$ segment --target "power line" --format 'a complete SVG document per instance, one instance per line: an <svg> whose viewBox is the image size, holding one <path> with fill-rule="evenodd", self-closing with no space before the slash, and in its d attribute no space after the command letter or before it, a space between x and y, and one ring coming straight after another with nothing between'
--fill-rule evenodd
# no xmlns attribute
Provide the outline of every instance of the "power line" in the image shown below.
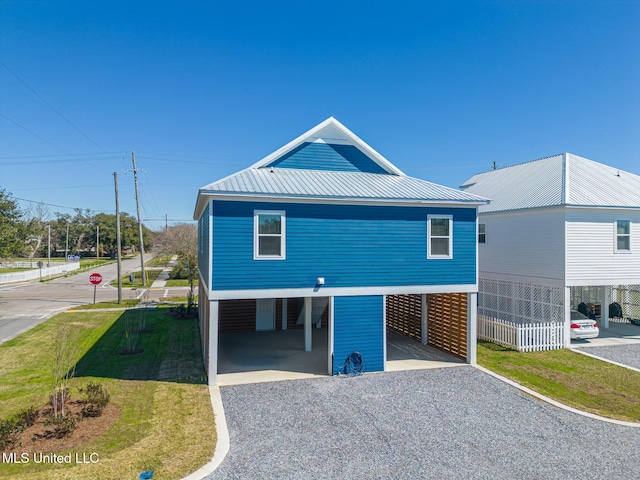
<svg viewBox="0 0 640 480"><path fill-rule="evenodd" d="M48 203L41 201L36 201L28 199L18 197L11 195L10 197L14 199L31 203L40 204L59 208L63 208L71 210L83 210L83 207L71 207ZM103 213L113 212L113 210L90 210L93 211Z"/></svg>
<svg viewBox="0 0 640 480"><path fill-rule="evenodd" d="M70 121L65 116L46 100L19 76L5 64L0 60L0 64L7 70L17 79L30 91L50 108L62 119L84 137L101 150L106 153L108 153L105 149L77 127L77 126Z"/></svg>
<svg viewBox="0 0 640 480"><path fill-rule="evenodd" d="M16 160L20 159L41 158L48 158L71 157L94 156L102 156L106 153L96 152L98 153L90 153L68 154L33 155L13 156L0 156L0 160ZM108 152L109 156L116 154L121 155L125 152Z"/></svg>

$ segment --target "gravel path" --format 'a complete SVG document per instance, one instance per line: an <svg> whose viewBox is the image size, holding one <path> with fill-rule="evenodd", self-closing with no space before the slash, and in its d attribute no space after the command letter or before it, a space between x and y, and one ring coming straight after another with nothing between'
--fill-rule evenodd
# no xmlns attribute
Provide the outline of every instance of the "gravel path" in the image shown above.
<svg viewBox="0 0 640 480"><path fill-rule="evenodd" d="M627 345L619 345L611 346L593 347L585 348L583 351L590 354L636 368L636 369L640 369L640 344L629 344Z"/></svg>
<svg viewBox="0 0 640 480"><path fill-rule="evenodd" d="M469 365L455 368L383 373L352 378L327 378L223 387L221 391L230 435L231 449L222 464L208 479L417 479L427 478L512 479L565 479L569 478L616 479L636 478L640 461L640 429L603 422L567 412L530 397Z"/></svg>

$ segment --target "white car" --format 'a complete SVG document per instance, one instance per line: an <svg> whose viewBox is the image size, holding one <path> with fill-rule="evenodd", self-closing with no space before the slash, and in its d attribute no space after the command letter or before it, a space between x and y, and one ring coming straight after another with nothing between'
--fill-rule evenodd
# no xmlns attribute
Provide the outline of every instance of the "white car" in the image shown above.
<svg viewBox="0 0 640 480"><path fill-rule="evenodd" d="M589 318L576 310L571 310L570 338L577 340L596 338L599 336L599 329L595 320Z"/></svg>

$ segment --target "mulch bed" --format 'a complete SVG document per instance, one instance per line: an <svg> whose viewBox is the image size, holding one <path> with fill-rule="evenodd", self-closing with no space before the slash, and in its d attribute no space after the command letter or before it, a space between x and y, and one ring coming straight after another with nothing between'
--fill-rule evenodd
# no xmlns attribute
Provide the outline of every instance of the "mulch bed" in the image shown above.
<svg viewBox="0 0 640 480"><path fill-rule="evenodd" d="M116 421L120 415L120 409L114 403L109 403L99 417L80 417L77 427L72 433L62 438L55 438L53 425L44 425L51 411L50 405L38 409L38 417L35 423L21 434L19 442L12 448L4 451L9 452L17 452L53 453L74 448L98 437L105 433ZM86 402L80 400L68 402L65 406L65 411L69 411L75 415L79 415Z"/></svg>

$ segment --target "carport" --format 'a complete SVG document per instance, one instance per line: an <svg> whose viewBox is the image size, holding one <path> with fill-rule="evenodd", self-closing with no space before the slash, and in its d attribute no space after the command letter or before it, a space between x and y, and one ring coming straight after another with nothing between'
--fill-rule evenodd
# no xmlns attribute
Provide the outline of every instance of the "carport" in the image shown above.
<svg viewBox="0 0 640 480"><path fill-rule="evenodd" d="M316 315L321 315L320 325L313 323L311 351L305 351L305 327L299 324L299 311L297 299L276 299L275 304L275 320L273 330L257 331L257 301L248 300L220 301L220 313L217 382L220 386L328 376L329 326L330 312L322 307L322 302L312 304ZM412 337L387 327L386 332L386 371L394 371L435 368L464 365L464 361L433 345L424 345ZM283 318L287 319L282 330ZM365 355L365 372L367 360Z"/></svg>

